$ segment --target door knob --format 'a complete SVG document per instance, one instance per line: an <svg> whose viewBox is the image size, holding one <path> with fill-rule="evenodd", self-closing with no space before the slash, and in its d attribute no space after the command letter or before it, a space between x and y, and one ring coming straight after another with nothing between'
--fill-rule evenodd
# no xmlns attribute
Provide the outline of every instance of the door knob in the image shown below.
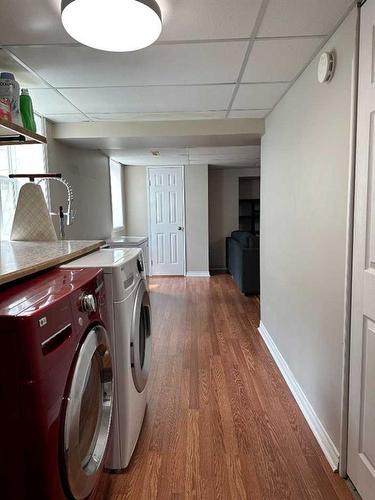
<svg viewBox="0 0 375 500"><path fill-rule="evenodd" d="M178 226L177 230L178 229L180 231L182 231L184 228L182 226Z"/></svg>

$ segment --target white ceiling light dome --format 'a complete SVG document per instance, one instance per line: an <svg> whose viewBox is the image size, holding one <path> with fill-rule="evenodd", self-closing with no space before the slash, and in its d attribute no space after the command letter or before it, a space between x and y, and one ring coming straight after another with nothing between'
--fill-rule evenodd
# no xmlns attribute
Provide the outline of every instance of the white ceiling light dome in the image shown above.
<svg viewBox="0 0 375 500"><path fill-rule="evenodd" d="M97 49L115 52L135 51L149 46L159 38L162 28L162 17L160 8L156 0L61 0L61 13L63 26L74 39L87 46Z"/></svg>

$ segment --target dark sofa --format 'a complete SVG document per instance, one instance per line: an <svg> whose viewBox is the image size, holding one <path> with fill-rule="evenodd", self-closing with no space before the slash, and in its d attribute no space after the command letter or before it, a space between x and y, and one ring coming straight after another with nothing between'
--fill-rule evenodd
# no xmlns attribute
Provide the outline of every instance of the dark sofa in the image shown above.
<svg viewBox="0 0 375 500"><path fill-rule="evenodd" d="M227 268L242 293L248 295L259 294L260 288L260 261L259 236L254 235L246 231L233 231L230 236L226 240L226 254Z"/></svg>

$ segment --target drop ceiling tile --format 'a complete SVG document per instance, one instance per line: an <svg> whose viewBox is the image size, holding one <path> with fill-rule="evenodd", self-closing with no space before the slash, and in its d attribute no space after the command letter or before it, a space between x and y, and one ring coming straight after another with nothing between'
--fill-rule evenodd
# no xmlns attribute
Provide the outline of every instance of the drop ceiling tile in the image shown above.
<svg viewBox="0 0 375 500"><path fill-rule="evenodd" d="M77 113L77 109L71 104L63 97L59 93L52 89L30 89L30 94L32 98L34 110L44 116L47 115L51 115L67 113Z"/></svg>
<svg viewBox="0 0 375 500"><path fill-rule="evenodd" d="M110 113L152 113L208 111L213 110L223 110L227 108L235 85L208 85L206 86L168 86L124 87L75 89L60 89L61 93L65 96L78 108L85 113L95 114Z"/></svg>
<svg viewBox="0 0 375 500"><path fill-rule="evenodd" d="M271 37L276 36L324 35L329 35L345 12L354 3L353 0L270 0L265 16L257 36Z"/></svg>
<svg viewBox="0 0 375 500"><path fill-rule="evenodd" d="M254 42L253 48L249 58L242 82L264 82L289 81L294 80L298 74L311 59L314 54L324 42L325 37L315 37L313 38L304 38L259 40Z"/></svg>
<svg viewBox="0 0 375 500"><path fill-rule="evenodd" d="M263 118L267 115L270 110L271 109L232 109L229 114L229 118L252 118L256 119L259 118Z"/></svg>
<svg viewBox="0 0 375 500"><path fill-rule="evenodd" d="M43 81L32 73L27 70L4 51L5 50L0 49L0 71L3 71L13 73L19 83L21 88L44 88L48 87Z"/></svg>
<svg viewBox="0 0 375 500"><path fill-rule="evenodd" d="M227 147L205 147L189 148L189 158L191 164L198 164L205 163L218 165L223 164L236 164L245 163L254 165L258 165L260 160L260 146L231 146Z"/></svg>
<svg viewBox="0 0 375 500"><path fill-rule="evenodd" d="M163 16L163 30L161 36L161 40L186 40L232 38L241 38L249 37L253 29L262 0L237 0L233 3L227 0L161 0L159 1Z"/></svg>
<svg viewBox="0 0 375 500"><path fill-rule="evenodd" d="M78 87L144 85L178 84L225 83L235 82L238 76L246 49L246 42L220 42L216 43L203 43L168 45L155 45L140 51L128 53L107 53L80 46L11 47L12 52L54 87Z"/></svg>
<svg viewBox="0 0 375 500"><path fill-rule="evenodd" d="M213 119L225 119L226 111L222 111L192 112L179 112L175 113L171 112L161 113L93 113L95 114L88 113L88 116L95 121L165 121L188 120Z"/></svg>
<svg viewBox="0 0 375 500"><path fill-rule="evenodd" d="M65 31L61 22L60 10L61 2L58 0L25 0L21 1L7 0L1 0L1 7L2 14L0 17L0 45L29 44L60 43L68 43L73 41Z"/></svg>
<svg viewBox="0 0 375 500"><path fill-rule="evenodd" d="M137 148L129 148L125 150L110 150L104 152L114 159L126 165L181 165L188 164L188 153L186 148L145 148L141 149ZM159 154L156 156L151 153L157 151Z"/></svg>
<svg viewBox="0 0 375 500"><path fill-rule="evenodd" d="M233 109L272 109L279 99L288 88L290 83L271 83L267 84L241 84L233 105Z"/></svg>
<svg viewBox="0 0 375 500"><path fill-rule="evenodd" d="M46 118L51 121L57 123L75 123L91 121L83 114L81 113L69 114L65 114L46 115Z"/></svg>

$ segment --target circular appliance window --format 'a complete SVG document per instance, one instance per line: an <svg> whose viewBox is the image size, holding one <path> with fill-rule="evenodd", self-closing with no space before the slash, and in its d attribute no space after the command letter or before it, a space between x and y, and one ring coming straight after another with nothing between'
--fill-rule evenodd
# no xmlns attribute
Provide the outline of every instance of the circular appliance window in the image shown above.
<svg viewBox="0 0 375 500"><path fill-rule="evenodd" d="M84 499L91 493L97 483L107 443L110 428L112 407L112 364L107 333L103 327L95 326L87 335L79 351L74 368L72 380L67 399L64 427L64 455L68 486L73 497L77 499Z"/></svg>
<svg viewBox="0 0 375 500"><path fill-rule="evenodd" d="M138 392L142 392L146 386L150 368L152 344L151 343L151 312L149 295L146 288L145 282L142 279L136 292L132 321L131 344L131 363L133 379L136 388Z"/></svg>

